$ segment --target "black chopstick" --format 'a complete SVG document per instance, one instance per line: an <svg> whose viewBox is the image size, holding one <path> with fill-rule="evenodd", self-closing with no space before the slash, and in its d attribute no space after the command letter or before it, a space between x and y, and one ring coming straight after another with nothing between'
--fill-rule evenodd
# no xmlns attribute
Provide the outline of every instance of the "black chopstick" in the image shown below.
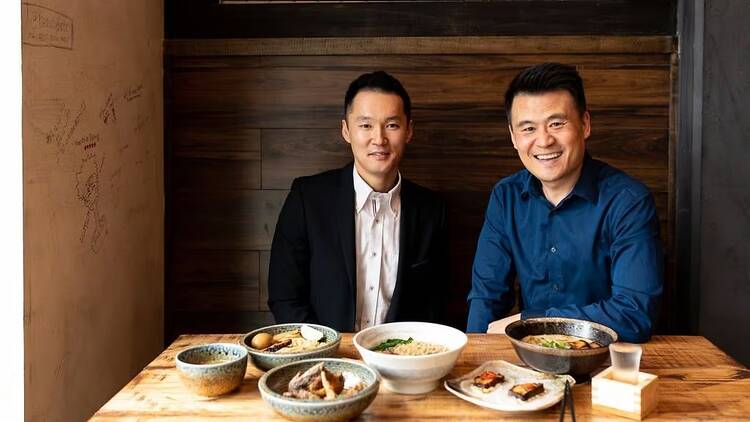
<svg viewBox="0 0 750 422"><path fill-rule="evenodd" d="M563 422L564 420L565 411L568 393L567 392L567 387L568 383L566 380L566 387L564 390L564 392L562 400L559 422Z"/></svg>
<svg viewBox="0 0 750 422"><path fill-rule="evenodd" d="M565 409L569 401L571 415L573 422L576 422L574 403L573 399L572 392L569 381L566 380L565 385L563 398L561 407L561 411L559 421L562 422L564 421Z"/></svg>
<svg viewBox="0 0 750 422"><path fill-rule="evenodd" d="M570 410L572 419L573 422L576 422L576 417L575 413L574 402L572 393L572 389L568 381L566 381L566 386L565 386L567 393L569 397Z"/></svg>

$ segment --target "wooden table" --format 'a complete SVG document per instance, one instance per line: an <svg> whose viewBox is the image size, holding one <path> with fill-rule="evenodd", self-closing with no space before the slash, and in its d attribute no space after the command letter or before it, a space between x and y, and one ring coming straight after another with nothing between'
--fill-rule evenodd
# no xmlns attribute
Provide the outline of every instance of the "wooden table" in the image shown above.
<svg viewBox="0 0 750 422"><path fill-rule="evenodd" d="M642 371L659 375L659 404L647 421L680 421L699 420L722 421L750 420L750 370L733 360L703 337L671 336L657 336L643 346ZM179 350L192 345L213 342L239 342L241 335L186 335L180 337L119 392L93 416L93 421L126 420L254 420L284 420L262 401L256 384L263 372L249 364L243 384L233 393L214 399L201 398L190 393L183 387L176 372L174 357ZM380 421L385 420L412 421L473 420L482 421L502 419L558 421L560 405L542 411L521 415L504 413L486 409L461 400L440 387L429 394L413 396L393 394L382 388L374 402L358 420ZM461 376L487 360L503 359L516 364L521 364L505 335L473 334L450 376ZM577 419L582 421L629 420L591 411L591 384L581 384L573 388ZM359 359L350 334L344 334L338 356Z"/></svg>

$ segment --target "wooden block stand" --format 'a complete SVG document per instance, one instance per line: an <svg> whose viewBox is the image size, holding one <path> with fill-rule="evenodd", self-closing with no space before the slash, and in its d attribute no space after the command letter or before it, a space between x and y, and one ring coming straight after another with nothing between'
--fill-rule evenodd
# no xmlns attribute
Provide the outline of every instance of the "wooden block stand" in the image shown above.
<svg viewBox="0 0 750 422"><path fill-rule="evenodd" d="M638 420L642 420L655 408L658 401L656 375L639 372L638 384L631 384L618 381L612 378L613 367L609 367L592 378L591 384L592 398L592 409L602 412Z"/></svg>

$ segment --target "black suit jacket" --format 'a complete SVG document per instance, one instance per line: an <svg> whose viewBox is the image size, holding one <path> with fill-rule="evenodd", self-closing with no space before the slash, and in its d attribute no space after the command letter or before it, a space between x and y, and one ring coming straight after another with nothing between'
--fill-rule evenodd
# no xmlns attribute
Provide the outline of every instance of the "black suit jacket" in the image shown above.
<svg viewBox="0 0 750 422"><path fill-rule="evenodd" d="M307 322L323 324L344 332L354 332L356 312L355 206L352 163L344 167L311 176L295 179L279 217L273 239L269 272L269 306L277 322ZM400 247L396 282L386 322L408 320L441 322L445 297L447 293L447 237L445 204L435 193L401 178Z"/></svg>

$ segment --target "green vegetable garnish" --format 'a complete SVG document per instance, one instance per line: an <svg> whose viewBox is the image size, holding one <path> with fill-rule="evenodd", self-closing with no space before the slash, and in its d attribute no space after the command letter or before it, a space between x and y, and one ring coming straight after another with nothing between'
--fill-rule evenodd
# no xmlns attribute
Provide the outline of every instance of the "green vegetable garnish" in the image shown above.
<svg viewBox="0 0 750 422"><path fill-rule="evenodd" d="M569 349L572 347L566 342L560 342L553 340L545 340L540 343L541 346L550 348L561 349Z"/></svg>
<svg viewBox="0 0 750 422"><path fill-rule="evenodd" d="M406 340L400 339L387 339L386 341L382 342L372 349L374 351L383 351L390 348L400 344L410 344L414 339L410 337Z"/></svg>

